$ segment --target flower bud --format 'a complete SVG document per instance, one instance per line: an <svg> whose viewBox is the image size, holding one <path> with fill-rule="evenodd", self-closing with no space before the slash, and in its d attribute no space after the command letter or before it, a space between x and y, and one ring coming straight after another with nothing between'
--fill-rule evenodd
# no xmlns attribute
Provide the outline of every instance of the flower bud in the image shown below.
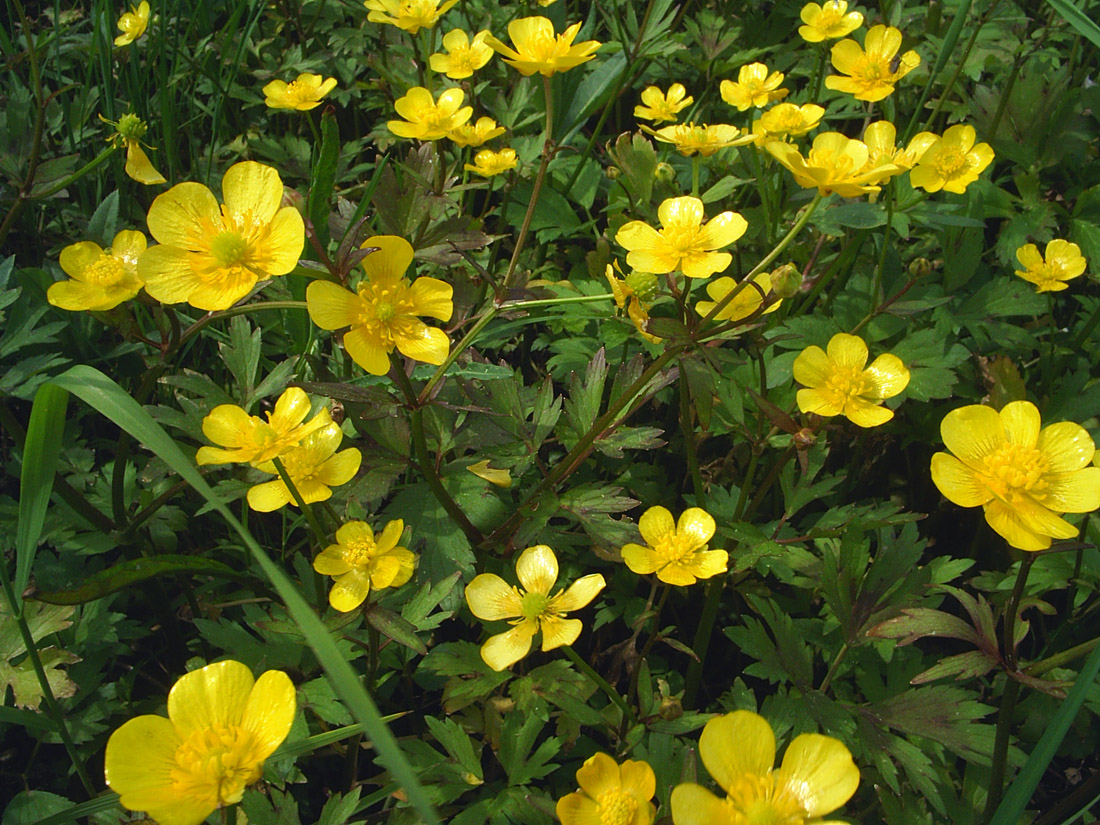
<svg viewBox="0 0 1100 825"><path fill-rule="evenodd" d="M655 180L665 183L674 183L676 176L675 170L668 162L659 162L655 168L654 173Z"/></svg>
<svg viewBox="0 0 1100 825"><path fill-rule="evenodd" d="M645 304L650 304L657 296L659 289L659 282L656 275L649 273L636 271L632 271L625 279L626 283L638 298Z"/></svg>
<svg viewBox="0 0 1100 825"><path fill-rule="evenodd" d="M793 264L788 263L778 268L771 273L772 290L779 298L786 299L793 297L799 292L802 284L802 274Z"/></svg>
<svg viewBox="0 0 1100 825"><path fill-rule="evenodd" d="M917 279L928 276L932 273L934 268L932 262L923 257L914 259L908 266L908 270L909 274L912 278Z"/></svg>
<svg viewBox="0 0 1100 825"><path fill-rule="evenodd" d="M619 167L615 166L609 166L605 168L605 174L608 179L612 180L616 180L622 175L622 171Z"/></svg>
<svg viewBox="0 0 1100 825"><path fill-rule="evenodd" d="M671 721L680 718L683 714L683 709L681 701L678 697L670 696L662 696L658 714L661 718L667 721Z"/></svg>

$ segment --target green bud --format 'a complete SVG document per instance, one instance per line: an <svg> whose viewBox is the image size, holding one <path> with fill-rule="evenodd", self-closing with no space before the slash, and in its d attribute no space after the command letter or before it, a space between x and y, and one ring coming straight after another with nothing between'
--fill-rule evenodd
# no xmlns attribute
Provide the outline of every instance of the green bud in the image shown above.
<svg viewBox="0 0 1100 825"><path fill-rule="evenodd" d="M661 162L656 165L654 172L654 176L656 180L666 183L674 183L676 175L675 170L668 162Z"/></svg>
<svg viewBox="0 0 1100 825"><path fill-rule="evenodd" d="M799 291L802 284L802 274L793 264L788 263L778 268L771 273L772 289L777 296L783 299L793 298Z"/></svg>
<svg viewBox="0 0 1100 825"><path fill-rule="evenodd" d="M911 277L915 279L926 277L932 273L934 268L932 262L925 258L916 258L908 265L908 271Z"/></svg>
<svg viewBox="0 0 1100 825"><path fill-rule="evenodd" d="M616 166L610 166L605 169L605 174L608 179L612 180L616 180L621 176L622 172L620 168Z"/></svg>
<svg viewBox="0 0 1100 825"><path fill-rule="evenodd" d="M636 271L632 271L624 280L629 287L638 297L641 302L645 304L651 303L657 296L659 289L659 282L657 276L653 274Z"/></svg>
<svg viewBox="0 0 1100 825"><path fill-rule="evenodd" d="M128 140L139 140L143 137L147 130L147 124L134 114L129 113L121 116L116 127L119 135Z"/></svg>

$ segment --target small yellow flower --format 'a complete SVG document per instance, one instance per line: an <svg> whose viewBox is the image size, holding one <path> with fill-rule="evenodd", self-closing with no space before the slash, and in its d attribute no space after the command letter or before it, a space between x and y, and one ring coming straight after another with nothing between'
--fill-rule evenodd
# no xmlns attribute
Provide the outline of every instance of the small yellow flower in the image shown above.
<svg viewBox="0 0 1100 825"><path fill-rule="evenodd" d="M896 127L888 121L877 121L866 128L863 136L863 140L869 151L867 163L863 171L868 171L884 165L891 165L896 167L902 172L910 170L921 158L928 149L939 138L932 132L921 132L914 136L905 148L899 148L895 145L896 137ZM875 183L884 183L891 175L887 175Z"/></svg>
<svg viewBox="0 0 1100 825"><path fill-rule="evenodd" d="M763 145L770 139L791 137L804 134L818 126L825 112L824 108L815 104L806 104L780 103L767 111L754 121L752 131L757 145Z"/></svg>
<svg viewBox="0 0 1100 825"><path fill-rule="evenodd" d="M558 72L566 71L592 59L602 43L594 40L572 44L581 27L581 23L572 24L560 35L555 35L552 22L544 17L535 16L516 19L509 23L508 32L514 48L510 47L490 34L485 41L504 58L505 62L517 69L523 76L531 76L537 72L548 78Z"/></svg>
<svg viewBox="0 0 1100 825"><path fill-rule="evenodd" d="M909 381L911 375L900 359L891 354L881 354L867 368L868 349L864 341L857 336L839 332L831 338L826 352L816 346L807 347L796 358L793 365L794 379L807 388L798 390L796 398L799 409L805 413L813 413L826 417L843 415L858 426L867 428L884 424L894 417L893 411L881 405L883 401L902 393Z"/></svg>
<svg viewBox="0 0 1100 825"><path fill-rule="evenodd" d="M753 277L752 281L738 292L722 310L715 316L715 320L738 321L757 312L772 291L772 281L770 273L762 272ZM695 308L698 314L705 317L738 285L733 278L723 276L707 283L706 290L711 301L698 301ZM773 298L764 310L763 314L774 312L780 307L781 300Z"/></svg>
<svg viewBox="0 0 1100 825"><path fill-rule="evenodd" d="M723 212L704 224L704 203L698 198L687 196L667 199L657 209L662 228L658 230L641 221L631 221L621 227L616 234L616 242L628 250L627 264L637 270L657 274L670 273L679 269L688 278L706 278L727 268L732 261L732 254L716 251L737 241L746 231L748 224L740 214L730 211Z"/></svg>
<svg viewBox="0 0 1100 825"><path fill-rule="evenodd" d="M986 522L1013 547L1027 551L1049 549L1052 539L1070 539L1078 536L1078 529L1060 517L1064 513L1087 513L1100 508L1100 467L1088 466L1096 453L1095 443L1084 428L1073 422L1059 422L1042 428L1039 410L1027 400L1007 403L999 413L990 407L975 404L950 411L941 422L941 435L947 449L955 455L939 452L931 458L931 477L945 498L962 507L983 506Z"/></svg>
<svg viewBox="0 0 1100 825"><path fill-rule="evenodd" d="M966 189L994 159L994 152L986 142L975 145L976 135L975 129L971 125L957 124L948 128L943 135L930 145L910 173L910 180L914 188L921 188L933 193L942 190L962 195Z"/></svg>
<svg viewBox="0 0 1100 825"><path fill-rule="evenodd" d="M493 56L493 49L485 42L490 33L486 30L478 31L471 42L466 32L460 29L455 29L444 35L442 43L447 52L431 54L429 61L430 67L433 71L444 74L450 79L464 79L472 76L474 72L486 65Z"/></svg>
<svg viewBox="0 0 1100 825"><path fill-rule="evenodd" d="M680 111L690 105L695 99L691 96L686 96L686 88L681 83L673 83L669 88L667 94L662 92L658 86L648 86L641 94L642 104L635 107L634 116L639 119L650 120L656 123L667 122L675 122Z"/></svg>
<svg viewBox="0 0 1100 825"><path fill-rule="evenodd" d="M510 148L505 148L498 151L485 149L478 152L475 156L473 164L463 164L465 169L486 178L498 175L515 168L518 162L515 151Z"/></svg>
<svg viewBox="0 0 1100 825"><path fill-rule="evenodd" d="M377 538L369 526L363 521L351 521L344 524L336 531L335 544L326 547L313 561L313 570L323 575L332 576L335 580L329 594L329 602L334 609L349 613L365 601L371 589L398 587L409 581L415 569L415 555L405 547L398 545L404 530L403 520L398 519L389 522Z"/></svg>
<svg viewBox="0 0 1100 825"><path fill-rule="evenodd" d="M339 285L328 281L314 281L308 286L306 296L309 316L321 329L332 330L350 327L343 340L347 352L356 363L372 374L383 375L389 371L389 354L396 347L404 355L415 360L437 365L442 364L449 351L449 340L443 330L427 326L418 316L427 316L448 322L453 310L451 285L435 278L421 277L411 284L404 274L413 260L413 248L406 239L395 236L377 236L365 240L363 247L377 247L378 251L369 254L362 262L367 276L360 281L354 293Z"/></svg>
<svg viewBox="0 0 1100 825"><path fill-rule="evenodd" d="M360 467L362 456L357 447L336 452L344 436L339 426L331 422L304 437L299 445L278 456L286 473L306 504L310 504L327 500L331 497L331 487L341 486L352 479ZM248 505L254 510L261 512L271 512L295 501L285 482L280 478L251 487L247 494ZM279 473L272 460L257 465L257 469L270 474Z"/></svg>
<svg viewBox="0 0 1100 825"><path fill-rule="evenodd" d="M167 700L168 717L144 714L128 721L112 733L106 746L104 772L108 786L120 795L120 803L128 810L144 811L162 825L198 825L216 809L239 802L247 786L261 779L263 763L279 746L289 733L296 711L295 688L283 671L267 671L256 680L246 665L232 660L219 662L185 674L172 687Z"/></svg>
<svg viewBox="0 0 1100 825"><path fill-rule="evenodd" d="M492 118L483 116L474 124L466 123L450 131L446 136L457 145L463 147L477 147L496 137L504 134L505 128L497 124Z"/></svg>
<svg viewBox="0 0 1100 825"><path fill-rule="evenodd" d="M1061 239L1049 241L1045 248L1045 255L1040 254L1036 245L1027 244L1017 249L1016 255L1024 270L1016 270L1015 274L1025 280L1036 285L1036 292L1061 291L1068 288L1067 281L1083 274L1088 264L1078 245Z"/></svg>
<svg viewBox="0 0 1100 825"><path fill-rule="evenodd" d="M715 520L704 510L695 506L685 510L675 523L669 510L660 505L648 508L639 521L639 529L646 546L628 542L621 550L623 559L629 569L638 574L655 573L660 581L676 585L692 585L699 579L705 579L726 572L728 568L728 554L724 549L708 550L708 544L716 530Z"/></svg>
<svg viewBox="0 0 1100 825"><path fill-rule="evenodd" d="M437 103L425 87L412 87L406 95L395 102L395 109L404 120L389 120L387 125L391 132L401 137L432 141L443 138L469 120L474 110L470 106L462 107L465 94L461 88L450 88L441 93Z"/></svg>
<svg viewBox="0 0 1100 825"><path fill-rule="evenodd" d="M557 801L556 814L562 825L651 825L655 817L655 808L651 801L656 789L655 775L649 764L643 761L627 760L620 765L609 755L599 752L586 760L575 774L580 791L568 794Z"/></svg>
<svg viewBox="0 0 1100 825"><path fill-rule="evenodd" d="M800 36L808 42L815 43L846 36L863 24L863 14L857 11L847 12L848 4L846 0L827 0L820 5L813 2L807 3L801 11L800 16L804 24L799 29Z"/></svg>
<svg viewBox="0 0 1100 825"><path fill-rule="evenodd" d="M413 35L417 34L421 28L431 28L444 13L457 3L457 0L445 0L441 6L439 0L364 0L364 6L370 11L368 21L393 25Z"/></svg>
<svg viewBox="0 0 1100 825"><path fill-rule="evenodd" d="M516 573L523 590L509 585L496 574L479 574L466 586L465 599L473 615L485 621L510 620L512 630L490 637L481 648L481 657L494 670L503 671L529 653L534 635L541 630L543 652L574 643L582 630L581 620L562 618L565 614L585 607L606 586L602 574L589 574L577 580L566 590L549 595L558 578L558 562L552 549L544 544L525 549L516 561Z"/></svg>
<svg viewBox="0 0 1100 825"><path fill-rule="evenodd" d="M769 72L766 64L755 62L740 68L737 82L723 80L720 85L720 93L723 100L741 112L753 107L760 108L784 98L789 94L789 89L779 88L786 76L780 72Z"/></svg>
<svg viewBox="0 0 1100 825"><path fill-rule="evenodd" d="M831 51L833 67L842 74L826 77L826 88L851 94L857 99L872 102L881 100L893 93L896 82L921 64L921 59L917 51L909 50L895 60L902 43L902 32L896 28L879 25L868 30L862 49L855 40L847 39L835 44Z"/></svg>
<svg viewBox="0 0 1100 825"><path fill-rule="evenodd" d="M783 823L787 825L823 825L825 816L845 804L857 790L860 776L847 747L838 739L818 734L799 734L787 748L780 767L774 770L776 742L770 723L752 711L739 710L707 721L700 738L699 753L706 769L726 794L722 799L696 783L683 783L675 786L670 797L673 825L744 825L748 823Z"/></svg>
<svg viewBox="0 0 1100 825"><path fill-rule="evenodd" d="M799 185L808 188L817 188L823 196L834 192L844 197L857 197L862 194L878 192L882 181L901 172L899 167L889 163L868 169L869 152L867 144L835 132L825 132L816 137L808 154L804 157L793 145L780 141L769 141L764 148L790 171Z"/></svg>
<svg viewBox="0 0 1100 825"><path fill-rule="evenodd" d="M697 152L704 157L713 155L722 148L744 145L753 142L754 136L750 133L742 134L741 130L729 124L696 124L691 122L663 127L657 131L643 125L642 130L652 135L659 141L672 144L683 156L690 156Z"/></svg>
<svg viewBox="0 0 1100 825"><path fill-rule="evenodd" d="M146 31L150 16L150 5L146 0L142 0L137 6L131 6L130 11L121 14L116 27L123 33L115 38L114 45L120 47L129 45L142 36Z"/></svg>
<svg viewBox="0 0 1100 825"><path fill-rule="evenodd" d="M258 281L287 274L295 268L304 243L304 225L300 212L291 206L282 206L283 184L276 169L253 161L237 163L227 170L222 180L223 206L206 186L193 182L177 184L154 200L146 217L151 235L160 243L146 251L138 261L138 273L145 282L147 294L163 303L185 302L202 310L225 310L250 292Z"/></svg>
<svg viewBox="0 0 1100 825"><path fill-rule="evenodd" d="M122 116L116 124L100 115L101 120L116 127L116 133L107 137L106 141L117 148L125 148L126 154L125 172L130 178L147 185L165 183L166 179L154 167L143 149L141 140L148 128L147 124L134 114L129 113Z"/></svg>
<svg viewBox="0 0 1100 825"><path fill-rule="evenodd" d="M282 393L265 421L258 416L249 414L239 406L228 404L218 405L203 419L202 427L205 437L222 447L201 446L196 455L196 461L199 466L230 463L248 463L254 466L270 461L297 446L309 434L332 423L328 409L323 407L308 423L303 423L311 408L309 397L301 388L291 387Z"/></svg>
<svg viewBox="0 0 1100 825"><path fill-rule="evenodd" d="M624 278L617 278L615 273L622 274L617 262L607 265L605 275L611 288L614 300L618 308L627 310L627 314L639 333L652 343L661 342L661 338L648 332L646 328L649 318L648 312L653 299L657 296L658 284L656 276L647 272L632 271L630 275Z"/></svg>
<svg viewBox="0 0 1100 825"><path fill-rule="evenodd" d="M473 474L490 483L503 488L510 488L513 484L509 469L498 469L489 467L490 461L486 459L469 465L466 469Z"/></svg>
<svg viewBox="0 0 1100 825"><path fill-rule="evenodd" d="M135 297L144 284L137 273L137 262L147 245L146 236L138 231L124 230L116 234L111 247L105 250L93 242L85 241L65 247L60 253L59 262L62 269L72 279L51 284L47 292L47 300L51 305L70 311L105 311Z"/></svg>
<svg viewBox="0 0 1100 825"><path fill-rule="evenodd" d="M320 105L322 99L337 86L336 78L325 78L320 74L300 73L296 79L290 83L277 79L271 81L262 88L265 98L265 104L271 109L288 109L300 111L308 111Z"/></svg>

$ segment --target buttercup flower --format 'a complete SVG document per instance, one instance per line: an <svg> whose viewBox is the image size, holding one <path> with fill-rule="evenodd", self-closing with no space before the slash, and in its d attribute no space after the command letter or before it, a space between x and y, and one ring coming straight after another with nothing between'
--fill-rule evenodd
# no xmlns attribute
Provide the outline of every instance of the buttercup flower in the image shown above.
<svg viewBox="0 0 1100 825"><path fill-rule="evenodd" d="M414 35L422 28L429 28L435 24L444 13L457 3L457 0L444 0L441 6L439 0L364 0L364 6L369 10L368 21L394 25Z"/></svg>
<svg viewBox="0 0 1100 825"><path fill-rule="evenodd" d="M505 148L499 151L495 151L487 149L479 151L475 156L473 164L463 164L465 169L486 178L498 175L515 168L518 162L515 151L510 148Z"/></svg>
<svg viewBox="0 0 1100 825"><path fill-rule="evenodd" d="M450 131L446 136L457 145L463 147L477 147L505 132L505 128L499 125L491 118L483 116L474 124L466 123Z"/></svg>
<svg viewBox="0 0 1100 825"><path fill-rule="evenodd" d="M486 481L499 487L506 488L510 488L513 484L509 469L502 469L490 468L490 460L486 459L470 465L465 468L473 474Z"/></svg>
<svg viewBox="0 0 1100 825"><path fill-rule="evenodd" d="M635 107L634 116L639 119L650 120L656 123L667 122L675 122L680 111L690 105L694 100L693 96L686 96L686 88L681 83L673 83L669 88L667 93L663 93L658 86L648 86L641 94L642 104Z"/></svg>
<svg viewBox="0 0 1100 825"><path fill-rule="evenodd" d="M460 29L454 29L444 35L442 43L447 53L433 53L429 59L430 68L436 72L445 74L450 79L461 79L471 77L475 71L485 66L493 56L493 50L485 41L489 34L487 30L477 32L471 42L466 32Z"/></svg>
<svg viewBox="0 0 1100 825"><path fill-rule="evenodd" d="M655 808L651 801L656 789L655 775L649 764L643 761L627 760L620 765L609 755L599 752L588 758L575 774L580 791L568 794L557 801L556 816L563 825L651 825L655 817Z"/></svg>
<svg viewBox="0 0 1100 825"><path fill-rule="evenodd" d="M896 28L879 25L871 28L867 33L863 49L855 40L846 39L834 45L831 51L833 67L842 74L828 77L824 81L827 88L851 94L857 99L871 102L881 100L893 93L896 82L921 64L921 59L917 51L909 50L894 61L902 42L902 32Z"/></svg>
<svg viewBox="0 0 1100 825"><path fill-rule="evenodd" d="M868 349L864 341L857 336L839 332L831 338L826 351L812 345L799 354L793 364L793 378L807 388L798 390L796 398L799 409L805 413L814 413L826 417L843 415L858 426L866 428L880 425L892 419L893 411L881 405L883 401L903 392L911 375L900 359L891 354L881 354L867 367Z"/></svg>
<svg viewBox="0 0 1100 825"><path fill-rule="evenodd" d="M306 504L328 500L331 496L331 488L345 484L355 476L361 464L361 453L356 447L336 452L344 437L339 425L331 422L304 437L299 445L278 456L287 474ZM275 480L252 486L247 493L247 501L252 509L261 512L270 512L294 502L294 497L280 476ZM257 465L257 469L270 474L279 473L272 460Z"/></svg>
<svg viewBox="0 0 1100 825"><path fill-rule="evenodd" d="M648 332L645 327L649 319L648 311L653 299L657 296L658 286L656 276L647 272L632 271L630 275L623 278L615 277L622 274L617 262L607 265L605 275L611 288L614 300L618 308L627 310L627 314L639 333L652 343L658 343L661 338Z"/></svg>
<svg viewBox="0 0 1100 825"><path fill-rule="evenodd" d="M857 197L862 194L880 191L882 181L901 172L899 167L889 163L868 169L869 151L865 143L834 132L825 132L815 138L811 149L805 158L793 145L780 141L770 141L764 146L780 163L791 171L797 183L805 188L816 188L824 195L835 192L843 197Z"/></svg>
<svg viewBox="0 0 1100 825"><path fill-rule="evenodd" d="M594 40L572 44L581 27L581 23L572 24L560 35L555 35L552 22L543 16L517 18L508 24L508 32L514 48L509 47L490 34L484 41L504 57L505 62L517 69L523 76L531 76L537 72L548 78L557 72L566 71L592 59L601 44Z"/></svg>
<svg viewBox="0 0 1100 825"><path fill-rule="evenodd" d="M299 211L290 206L281 206L284 186L276 169L249 160L229 167L222 180L224 204L220 206L210 189L193 181L178 184L154 199L147 216L150 233L160 244L147 250L138 261L138 274L145 280L147 294L163 303L184 302L203 310L224 310L248 294L258 281L292 272L304 245L304 224Z"/></svg>
<svg viewBox="0 0 1100 825"><path fill-rule="evenodd" d="M327 281L314 281L308 286L306 296L309 315L321 329L332 330L350 327L343 340L347 352L355 362L372 374L383 375L389 371L389 354L396 347L404 355L415 360L437 365L442 364L449 351L449 340L443 331L427 325L416 316L427 316L448 322L453 310L451 285L435 278L421 277L411 284L403 275L413 260L413 247L405 239L395 236L376 236L365 240L363 247L378 247L378 251L368 255L362 262L367 276L359 282L355 293L337 284Z"/></svg>
<svg viewBox="0 0 1100 825"><path fill-rule="evenodd" d="M116 234L111 247L105 250L93 242L85 241L65 247L60 253L59 262L62 269L72 280L57 282L50 285L47 292L47 300L51 305L70 311L105 311L133 298L141 290L143 283L137 273L137 260L148 244L143 233L131 230L124 230Z"/></svg>
<svg viewBox="0 0 1100 825"><path fill-rule="evenodd" d="M782 72L769 72L766 64L755 62L740 68L737 82L723 80L720 85L720 93L723 100L740 111L744 111L752 107L761 108L772 102L780 100L789 94L789 89L779 88L785 76Z"/></svg>
<svg viewBox="0 0 1100 825"><path fill-rule="evenodd" d="M269 108L305 111L313 109L320 105L321 99L336 87L338 81L334 78L325 78L320 74L300 73L296 79L290 83L277 79L271 81L263 87L265 103Z"/></svg>
<svg viewBox="0 0 1100 825"><path fill-rule="evenodd" d="M704 157L713 155L722 148L744 145L754 140L753 134L744 134L736 127L725 124L699 125L690 122L668 126L656 131L643 125L642 130L652 135L659 141L672 144L683 156L690 156L697 152Z"/></svg>
<svg viewBox="0 0 1100 825"><path fill-rule="evenodd" d="M378 537L364 521L351 521L344 524L337 530L335 537L336 543L325 548L313 561L313 569L320 574L334 577L335 581L329 593L329 602L334 609L343 612L351 612L364 602L372 588L398 587L409 581L415 569L415 554L399 544L404 528L403 520L398 519L389 522Z"/></svg>
<svg viewBox="0 0 1100 825"><path fill-rule="evenodd" d="M772 289L772 281L770 273L762 272L753 277L752 282L735 295L725 307L715 316L715 320L738 321L757 312ZM711 301L698 301L695 308L698 314L705 317L738 285L733 278L723 276L707 283L706 290ZM763 314L774 312L779 308L782 300L774 299L765 308Z"/></svg>
<svg viewBox="0 0 1100 825"><path fill-rule="evenodd" d="M240 802L246 786L260 780L264 761L278 748L290 730L296 710L295 688L283 671L266 671L255 681L247 666L237 661L222 661L185 674L172 687L167 700L168 717L147 714L132 719L113 732L106 746L104 770L107 784L120 795L120 804L129 810L144 811L161 825L200 825L213 810Z"/></svg>
<svg viewBox="0 0 1100 825"><path fill-rule="evenodd" d="M708 543L714 535L716 527L714 519L703 509L696 507L686 509L675 523L669 510L661 506L654 506L645 511L639 521L639 529L647 546L629 543L621 549L623 560L631 571L641 574L656 573L660 581L676 585L692 585L699 579L706 579L727 571L728 555L725 550L708 550Z"/></svg>
<svg viewBox="0 0 1100 825"><path fill-rule="evenodd" d="M1045 248L1045 256L1040 254L1036 245L1027 244L1017 249L1016 255L1024 270L1015 270L1015 274L1025 280L1036 285L1036 292L1061 291L1068 288L1066 281L1077 277L1084 273L1087 263L1078 245L1061 239L1049 241Z"/></svg>
<svg viewBox="0 0 1100 825"><path fill-rule="evenodd" d="M893 165L903 172L912 168L920 159L927 150L938 138L933 132L921 132L914 136L904 149L895 146L896 128L890 121L878 121L867 126L863 136L863 140L868 149L869 155L864 171L874 169L884 165ZM875 183L884 182L892 175L888 175Z"/></svg>
<svg viewBox="0 0 1100 825"><path fill-rule="evenodd" d="M126 154L125 172L130 178L147 185L165 183L166 179L155 168L142 148L141 139L145 134L148 127L146 123L131 112L122 116L116 124L100 115L100 119L116 127L116 133L107 137L106 141L117 148L125 148Z"/></svg>
<svg viewBox="0 0 1100 825"><path fill-rule="evenodd" d="M696 783L682 783L674 788L670 799L674 825L751 825L769 823L788 825L828 825L822 818L848 801L858 788L860 775L847 748L839 739L819 734L800 734L788 746L778 770L773 769L776 749L775 736L768 722L752 711L739 710L707 721L700 738L699 753L706 769L726 794L723 800Z"/></svg>
<svg viewBox="0 0 1100 825"><path fill-rule="evenodd" d="M137 6L131 6L130 11L122 14L117 23L117 28L123 33L115 38L114 44L119 47L126 46L132 43L143 35L147 28L150 16L150 5L146 0L142 0Z"/></svg>
<svg viewBox="0 0 1100 825"><path fill-rule="evenodd" d="M509 585L496 574L479 574L466 586L465 599L473 615L485 621L510 620L512 630L490 637L481 648L481 657L493 670L504 670L528 654L533 638L541 629L543 652L574 643L582 630L581 620L562 618L565 614L583 608L605 587L605 580L601 574L589 574L577 580L566 590L549 595L558 578L558 562L552 549L544 544L524 549L516 563L516 573L523 590Z"/></svg>
<svg viewBox="0 0 1100 825"><path fill-rule="evenodd" d="M820 5L813 2L807 3L802 9L800 15L804 25L799 28L799 34L805 41L814 43L846 36L863 24L863 15L857 11L847 12L848 3L844 0L827 0Z"/></svg>
<svg viewBox="0 0 1100 825"><path fill-rule="evenodd" d="M401 137L425 140L436 140L441 139L468 121L473 111L471 106L462 107L465 94L461 88L451 88L441 92L437 103L425 87L412 87L406 95L395 102L395 109L404 120L391 120L386 123L391 132Z"/></svg>
<svg viewBox="0 0 1100 825"><path fill-rule="evenodd" d="M664 274L679 270L687 277L705 278L726 269L732 261L732 255L718 250L738 240L747 229L747 222L740 214L730 211L720 213L704 225L703 221L704 213L703 202L697 198L687 196L667 199L657 209L662 228L658 230L641 221L631 221L621 227L616 234L616 242L628 250L626 263L635 269L656 274Z"/></svg>
<svg viewBox="0 0 1100 825"><path fill-rule="evenodd" d="M1027 400L1007 403L999 413L989 406L971 405L952 410L943 419L940 430L946 447L953 455L939 451L931 459L932 480L947 499L963 507L983 506L986 522L1013 547L1027 551L1049 549L1052 539L1070 539L1078 536L1078 529L1060 517L1064 513L1086 513L1100 508L1100 467L1090 466L1097 448L1085 428L1071 422L1059 422L1041 429L1040 411Z"/></svg>
<svg viewBox="0 0 1100 825"><path fill-rule="evenodd" d="M933 193L942 190L962 195L966 189L994 159L994 152L988 144L982 143L975 145L976 131L971 125L957 124L948 128L945 133L928 147L910 173L910 180L913 186Z"/></svg>
<svg viewBox="0 0 1100 825"><path fill-rule="evenodd" d="M208 439L221 447L201 446L196 455L196 461L199 466L229 463L248 463L254 466L270 460L297 446L309 434L332 423L328 409L323 407L308 423L304 423L312 405L304 390L292 386L282 393L265 421L258 416L249 414L239 406L228 404L216 406L202 421L202 430Z"/></svg>
<svg viewBox="0 0 1100 825"><path fill-rule="evenodd" d="M752 132L757 144L762 145L769 139L791 137L803 134L818 126L825 112L824 108L815 104L804 104L780 103L762 114L753 124Z"/></svg>

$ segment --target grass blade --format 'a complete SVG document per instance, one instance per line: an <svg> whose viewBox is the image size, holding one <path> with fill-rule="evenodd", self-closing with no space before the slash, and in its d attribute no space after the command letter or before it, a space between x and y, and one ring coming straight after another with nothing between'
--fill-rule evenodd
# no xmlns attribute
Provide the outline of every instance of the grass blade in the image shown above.
<svg viewBox="0 0 1100 825"><path fill-rule="evenodd" d="M1068 24L1084 37L1100 49L1100 26L1067 0L1048 0L1049 3Z"/></svg>

